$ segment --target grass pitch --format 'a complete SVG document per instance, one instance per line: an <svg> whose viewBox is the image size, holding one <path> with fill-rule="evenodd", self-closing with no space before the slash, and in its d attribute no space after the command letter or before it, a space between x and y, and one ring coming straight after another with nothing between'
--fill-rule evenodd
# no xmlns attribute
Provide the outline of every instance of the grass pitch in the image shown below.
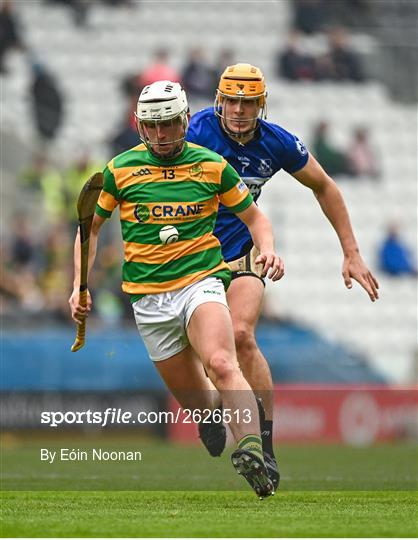
<svg viewBox="0 0 418 540"><path fill-rule="evenodd" d="M300 536L351 537L385 537L416 536L418 532L416 508L418 500L414 493L396 492L281 492L269 499L259 501L249 492L21 492L8 493L4 497L4 516L3 535L13 537L65 536L80 537L294 537Z"/></svg>
<svg viewBox="0 0 418 540"><path fill-rule="evenodd" d="M316 537L418 537L418 509L416 447L410 444L377 446L367 449L357 449L337 446L282 447L279 452L282 475L281 489L274 497L260 501L233 469L229 459L230 450L222 458L210 459L203 448L174 446L161 442L136 442L143 452L142 463L61 463L54 466L39 462L39 443L32 440L5 446L2 456L2 522L2 536L13 537ZM92 442L94 446L111 449L123 447L119 436L118 441ZM88 442L71 439L72 445L87 448ZM132 447L132 440L124 440L125 447Z"/></svg>

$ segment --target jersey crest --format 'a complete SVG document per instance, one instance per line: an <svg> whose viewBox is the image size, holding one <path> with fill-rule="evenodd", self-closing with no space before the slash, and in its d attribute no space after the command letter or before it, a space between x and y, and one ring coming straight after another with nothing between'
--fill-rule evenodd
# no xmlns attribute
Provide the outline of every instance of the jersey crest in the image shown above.
<svg viewBox="0 0 418 540"><path fill-rule="evenodd" d="M238 144L227 136L222 129L211 107L197 113L192 117L187 134L187 140L211 149L223 156L241 176L256 201L260 195L264 186L281 168L290 173L296 172L304 167L308 159L308 152L305 145L293 134L279 126L260 119L254 139L244 145ZM234 260L244 255L251 247L252 243L248 228L234 215L221 205L216 224L215 234L221 242L223 255L227 261Z"/></svg>
<svg viewBox="0 0 418 540"><path fill-rule="evenodd" d="M271 159L266 159L268 158L262 159L261 157L260 162L260 163L257 169L261 176L270 176L273 174L272 161Z"/></svg>

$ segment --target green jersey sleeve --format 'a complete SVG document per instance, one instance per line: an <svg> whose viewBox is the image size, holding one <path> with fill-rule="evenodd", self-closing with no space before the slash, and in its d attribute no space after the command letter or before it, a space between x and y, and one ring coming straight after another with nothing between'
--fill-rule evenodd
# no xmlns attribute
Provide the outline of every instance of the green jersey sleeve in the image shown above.
<svg viewBox="0 0 418 540"><path fill-rule="evenodd" d="M242 211L249 207L253 201L253 198L248 189L245 183L231 165L225 162L225 166L222 172L220 192L219 194L220 202L232 212L237 213Z"/></svg>
<svg viewBox="0 0 418 540"><path fill-rule="evenodd" d="M97 203L95 213L104 218L108 218L111 216L114 209L119 203L119 194L116 185L115 179L113 173L110 171L109 166L106 166L103 172L104 178L104 184Z"/></svg>

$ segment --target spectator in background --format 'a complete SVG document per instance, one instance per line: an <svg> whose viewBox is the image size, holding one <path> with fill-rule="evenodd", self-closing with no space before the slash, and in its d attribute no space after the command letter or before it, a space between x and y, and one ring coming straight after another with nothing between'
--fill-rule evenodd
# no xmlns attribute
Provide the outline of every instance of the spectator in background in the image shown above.
<svg viewBox="0 0 418 540"><path fill-rule="evenodd" d="M314 34L323 30L328 22L327 16L328 12L328 7L324 0L294 0L290 3L293 8L294 12L293 24L294 28L306 34Z"/></svg>
<svg viewBox="0 0 418 540"><path fill-rule="evenodd" d="M23 171L19 178L19 182L23 189L28 192L29 195L33 195L42 191L42 179L47 172L49 168L48 158L46 153L42 151L35 151L32 156L29 164Z"/></svg>
<svg viewBox="0 0 418 540"><path fill-rule="evenodd" d="M40 195L41 210L46 220L53 225L63 220L71 228L77 221L77 212L76 203L82 187L87 180L93 173L102 169L101 164L96 163L89 155L85 149L77 159L66 168L55 167L46 157L36 153L32 162L19 179L21 184L33 192L38 191Z"/></svg>
<svg viewBox="0 0 418 540"><path fill-rule="evenodd" d="M141 73L132 74L128 74L124 76L121 82L121 91L128 97L129 103L128 109L132 111L136 109L137 100L139 95L144 87L158 80L170 80L174 82L180 82L181 78L179 74L173 67L169 65L169 57L168 50L161 48L155 51L153 60L149 66L144 69ZM136 126L133 114L130 120L131 125L136 131Z"/></svg>
<svg viewBox="0 0 418 540"><path fill-rule="evenodd" d="M121 125L116 133L112 135L109 141L110 156L117 155L141 143L136 127L134 117L134 116L130 107L123 120Z"/></svg>
<svg viewBox="0 0 418 540"><path fill-rule="evenodd" d="M12 223L13 229L13 233L10 244L10 257L9 262L11 266L15 271L19 271L30 268L33 271L36 265L37 248L36 243L33 237L33 232L27 220L23 214L17 214Z"/></svg>
<svg viewBox="0 0 418 540"><path fill-rule="evenodd" d="M41 249L34 236L34 229L28 221L24 214L17 214L12 218L11 228L13 232L6 248L1 255L2 259L2 270L0 273L0 291L10 300L16 301L28 312L38 312L44 307L44 302L41 289L40 289L37 278L39 274L42 257L40 253Z"/></svg>
<svg viewBox="0 0 418 540"><path fill-rule="evenodd" d="M71 286L72 277L71 272L71 266L68 259L71 252L72 236L70 237L67 221L64 219L55 223L53 227L50 227L43 246L44 254L44 263L42 271L39 276L39 280L46 308L51 315L56 319L63 321L68 321L66 292Z"/></svg>
<svg viewBox="0 0 418 540"><path fill-rule="evenodd" d="M411 251L402 238L399 231L399 225L396 223L392 223L388 226L386 234L378 250L379 266L382 272L394 277L410 275L417 276L417 266Z"/></svg>
<svg viewBox="0 0 418 540"><path fill-rule="evenodd" d="M102 164L95 161L91 156L87 150L83 150L76 160L63 172L63 182L62 199L64 204L65 212L70 227L76 228L78 222L77 209L76 204L81 190L88 178L98 171L102 170Z"/></svg>
<svg viewBox="0 0 418 540"><path fill-rule="evenodd" d="M129 99L128 111L135 111L138 97L144 87L158 80L170 80L174 82L180 82L181 78L179 74L169 63L169 55L168 50L164 48L159 48L154 53L154 57L150 65L145 68L140 74L129 74L124 77L121 82L121 88L123 92ZM122 129L123 141L116 141L117 146L120 142L123 146L127 139L134 135L132 130L136 130L136 122L133 114L130 115L129 122L131 128Z"/></svg>
<svg viewBox="0 0 418 540"><path fill-rule="evenodd" d="M233 50L229 48L222 48L219 52L217 57L215 61L215 66L214 70L215 78L214 87L217 88L218 82L219 79L225 69L225 66L233 65L235 62L235 55Z"/></svg>
<svg viewBox="0 0 418 540"><path fill-rule="evenodd" d="M328 139L328 122L322 121L317 124L314 130L314 134L312 144L313 153L318 161L319 161L327 173L332 176L347 174L348 170L345 154L330 143Z"/></svg>
<svg viewBox="0 0 418 540"><path fill-rule="evenodd" d="M97 257L97 263L95 267L92 271L92 280L94 283L93 295L96 299L96 310L97 314L103 323L107 326L114 326L121 322L122 317L130 321L132 308L130 303L117 284L120 273L120 260L122 255L119 242L111 241L101 245Z"/></svg>
<svg viewBox="0 0 418 540"><path fill-rule="evenodd" d="M379 178L380 173L376 158L370 144L367 129L363 127L359 127L354 130L353 137L347 152L347 158L349 171L351 175L356 177L361 176L368 176L375 179Z"/></svg>
<svg viewBox="0 0 418 540"><path fill-rule="evenodd" d="M87 20L89 11L92 4L91 0L47 0L48 3L54 4L58 3L66 6L72 10L72 14L74 23L77 27L87 27Z"/></svg>
<svg viewBox="0 0 418 540"><path fill-rule="evenodd" d="M45 220L50 223L54 223L65 215L65 203L63 199L63 185L64 181L62 171L49 160L45 151L35 152L27 168L23 171L18 180L20 185L23 189L23 196L28 198L39 207Z"/></svg>
<svg viewBox="0 0 418 540"><path fill-rule="evenodd" d="M25 50L25 46L21 34L17 19L12 9L12 3L8 1L2 1L0 7L0 74L7 74L7 68L5 64L5 59L8 52L13 49Z"/></svg>
<svg viewBox="0 0 418 540"><path fill-rule="evenodd" d="M195 47L190 51L188 59L183 71L182 76L183 86L188 95L191 100L196 99L206 99L212 101L212 97L216 88L216 81L217 77L213 69L207 65L203 49L199 47Z"/></svg>
<svg viewBox="0 0 418 540"><path fill-rule="evenodd" d="M156 81L161 80L169 80L173 82L180 82L181 78L177 72L169 63L169 54L167 49L162 48L157 50L156 49L153 62L146 68L145 68L141 74L137 76L137 92L141 90L144 87L151 84Z"/></svg>
<svg viewBox="0 0 418 540"><path fill-rule="evenodd" d="M348 35L345 29L341 27L331 29L328 35L329 51L324 55L320 56L317 60L317 76L319 80L325 80L363 82L365 80L359 56L353 51L349 45L349 40Z"/></svg>
<svg viewBox="0 0 418 540"><path fill-rule="evenodd" d="M103 3L108 5L112 7L126 7L130 8L134 7L134 5L138 6L139 5L141 0L102 0Z"/></svg>
<svg viewBox="0 0 418 540"><path fill-rule="evenodd" d="M32 64L32 72L33 76L30 88L33 114L38 133L45 144L53 141L62 123L63 117L63 96L52 74L42 65L36 62Z"/></svg>
<svg viewBox="0 0 418 540"><path fill-rule="evenodd" d="M315 67L315 59L302 51L300 43L300 37L297 31L292 31L289 34L285 50L278 56L278 61L277 72L278 76L292 81L301 80L313 80L316 78Z"/></svg>
<svg viewBox="0 0 418 540"><path fill-rule="evenodd" d="M123 95L127 97L131 103L133 98L137 96L137 92L140 84L139 79L139 74L126 73L122 78L120 84L120 88Z"/></svg>
<svg viewBox="0 0 418 540"><path fill-rule="evenodd" d="M327 26L334 24L338 24L346 26L350 28L360 28L368 32L370 28L376 25L376 22L373 17L374 8L373 4L377 3L370 0L340 0L336 1L332 0L327 0L326 9Z"/></svg>

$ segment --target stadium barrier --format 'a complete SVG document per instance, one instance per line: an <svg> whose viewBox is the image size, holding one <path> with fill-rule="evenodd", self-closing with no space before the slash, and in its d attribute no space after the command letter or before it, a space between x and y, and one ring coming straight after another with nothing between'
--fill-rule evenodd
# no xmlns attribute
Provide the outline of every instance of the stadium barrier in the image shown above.
<svg viewBox="0 0 418 540"><path fill-rule="evenodd" d="M21 430L30 430L61 434L66 431L80 431L87 435L92 432L130 430L134 429L138 432L149 432L157 436L166 437L167 423L157 421L160 415L167 410L167 393L163 391L93 391L2 391L0 398L1 425L3 432L13 432Z"/></svg>
<svg viewBox="0 0 418 540"><path fill-rule="evenodd" d="M341 443L356 446L367 446L378 442L414 438L418 436L418 387L413 386L345 385L297 385L275 385L274 404L274 439L276 443ZM198 440L196 426L181 422L167 426L170 440L177 442L188 443ZM171 408L175 411L178 407L177 402L171 398Z"/></svg>
<svg viewBox="0 0 418 540"><path fill-rule="evenodd" d="M418 388L414 386L320 385L285 384L275 386L274 405L274 439L276 443L340 443L356 446L367 446L379 442L418 438ZM150 432L176 443L198 444L197 422L202 418L208 418L209 410L199 411L181 410L176 400L166 391L141 391L3 391L1 397L2 431L35 430L57 434L72 430L87 432L110 432L124 430L132 432ZM56 424L51 423L51 416L57 419ZM224 416L224 422L227 426L230 421ZM100 421L92 419L95 413ZM224 408L224 413L234 412ZM130 419L123 421L123 414ZM228 440L232 443L231 433Z"/></svg>

